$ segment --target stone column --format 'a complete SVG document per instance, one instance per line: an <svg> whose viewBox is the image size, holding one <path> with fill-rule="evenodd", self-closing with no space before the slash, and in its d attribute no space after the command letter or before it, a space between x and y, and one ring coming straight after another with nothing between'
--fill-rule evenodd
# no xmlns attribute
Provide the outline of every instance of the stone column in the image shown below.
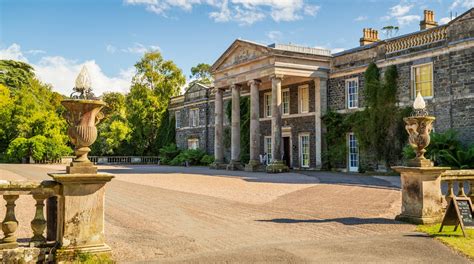
<svg viewBox="0 0 474 264"><path fill-rule="evenodd" d="M260 152L260 123L259 119L260 115L259 102L259 87L260 81L256 80L252 80L247 83L250 87L250 148L250 159L248 163L245 168L246 171L257 171L260 165L260 160L259 156Z"/></svg>
<svg viewBox="0 0 474 264"><path fill-rule="evenodd" d="M283 76L279 75L274 75L271 77L272 85L272 109L271 128L272 136L271 140L272 144L272 160L271 164L267 166L267 172L272 173L276 173L289 171L289 169L282 160L282 131L281 104L282 100L281 89L281 83Z"/></svg>
<svg viewBox="0 0 474 264"><path fill-rule="evenodd" d="M215 95L215 100L214 105L215 103L214 118L215 125L214 142L214 156L215 160L213 164L211 164L211 168L218 169L224 162L223 139L223 90L217 87Z"/></svg>
<svg viewBox="0 0 474 264"><path fill-rule="evenodd" d="M322 122L321 118L326 112L326 106L327 108L326 100L327 86L327 82L325 78L318 78L314 80L315 86L315 144L316 166L317 169L321 169L322 165Z"/></svg>
<svg viewBox="0 0 474 264"><path fill-rule="evenodd" d="M240 154L241 150L240 141L240 85L234 84L230 86L232 93L232 113L231 118L232 116L231 125L231 160L227 168L229 170L238 170L242 169L240 162Z"/></svg>

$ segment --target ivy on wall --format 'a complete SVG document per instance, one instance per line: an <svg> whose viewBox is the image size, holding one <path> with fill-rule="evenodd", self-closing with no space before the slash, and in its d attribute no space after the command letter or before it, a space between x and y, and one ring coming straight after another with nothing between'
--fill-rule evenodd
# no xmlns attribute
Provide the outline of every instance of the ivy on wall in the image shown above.
<svg viewBox="0 0 474 264"><path fill-rule="evenodd" d="M410 114L412 108L399 108L397 105L397 84L398 74L396 66L391 66L386 69L383 80L381 80L379 68L372 62L368 67L364 75L365 80L364 93L366 105L364 110L351 113L343 114L330 111L323 117L323 121L327 129L326 137L328 149L325 155L325 165L328 169L338 167L344 166L347 158L347 149L346 134L353 131L358 139L359 147L365 158L367 164L360 164L360 170L362 170L382 164L388 167L399 162L402 156L402 151L407 139L407 135L404 128L403 118Z"/></svg>

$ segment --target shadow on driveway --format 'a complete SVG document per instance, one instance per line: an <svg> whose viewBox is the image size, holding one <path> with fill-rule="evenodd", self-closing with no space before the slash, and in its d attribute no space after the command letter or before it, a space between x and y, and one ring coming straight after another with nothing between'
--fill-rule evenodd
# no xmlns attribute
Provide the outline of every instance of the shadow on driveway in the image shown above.
<svg viewBox="0 0 474 264"><path fill-rule="evenodd" d="M298 219L280 218L265 220L255 220L261 222L269 222L283 224L311 223L324 223L335 222L340 223L346 225L353 225L376 224L407 224L405 223L386 218L369 218L347 217L342 218L324 219Z"/></svg>

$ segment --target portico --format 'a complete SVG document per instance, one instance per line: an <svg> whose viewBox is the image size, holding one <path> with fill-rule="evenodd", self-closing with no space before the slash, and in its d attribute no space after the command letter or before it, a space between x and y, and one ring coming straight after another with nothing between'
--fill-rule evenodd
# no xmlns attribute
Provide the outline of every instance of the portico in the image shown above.
<svg viewBox="0 0 474 264"><path fill-rule="evenodd" d="M314 125L301 132L294 128L294 133L302 133L315 136L310 141L305 138L303 143L293 144L289 149L298 149L299 159L308 158L307 153L314 158L314 168L320 168L322 164L321 159L322 142L321 137L321 115L326 111L327 75L329 67L329 51L320 49L306 48L290 45L279 45L267 46L242 40L236 40L212 66L212 71L215 79L214 128L215 132L214 143L215 167L223 167L224 163L223 132L224 109L223 94L225 90L231 90L232 113L231 118L231 157L226 169L233 170L244 169L252 172L263 168L259 157L265 152L262 147L262 140L264 136L261 131L262 122L271 120L271 154L271 162L266 168L267 172L275 173L287 171L289 164L285 163L283 159L285 152L283 145L282 130L283 126L293 128L293 123L298 122L298 118L306 118L314 116ZM284 114L282 107L282 87L305 83L310 85L298 95L298 104L304 104L291 113L289 109L289 100ZM250 97L250 131L240 131L240 99L242 91L249 91ZM242 133L250 133L250 160L248 164L241 164L240 158L241 154L240 137ZM271 101L268 107L271 112L271 117L261 111L263 103L260 99L261 91L270 90ZM309 142L314 142L313 149L306 151L310 146ZM294 143L299 142L297 138L289 141ZM309 98L310 93L314 95L314 100ZM310 100L314 102L313 106L309 107ZM315 92L309 92L309 87L313 88ZM304 154L299 148L305 148Z"/></svg>

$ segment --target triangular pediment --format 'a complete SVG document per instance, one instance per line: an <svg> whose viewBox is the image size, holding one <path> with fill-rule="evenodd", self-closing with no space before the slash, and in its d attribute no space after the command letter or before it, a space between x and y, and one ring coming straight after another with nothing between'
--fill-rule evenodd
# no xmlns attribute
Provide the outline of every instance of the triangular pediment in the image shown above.
<svg viewBox="0 0 474 264"><path fill-rule="evenodd" d="M272 49L264 45L247 41L241 40L236 40L219 58L213 65L211 69L213 71L230 67L230 66L253 60L260 57L267 55Z"/></svg>
<svg viewBox="0 0 474 264"><path fill-rule="evenodd" d="M190 93L197 92L203 90L209 89L210 88L198 82L195 82L191 84L191 86L186 89L185 94Z"/></svg>

